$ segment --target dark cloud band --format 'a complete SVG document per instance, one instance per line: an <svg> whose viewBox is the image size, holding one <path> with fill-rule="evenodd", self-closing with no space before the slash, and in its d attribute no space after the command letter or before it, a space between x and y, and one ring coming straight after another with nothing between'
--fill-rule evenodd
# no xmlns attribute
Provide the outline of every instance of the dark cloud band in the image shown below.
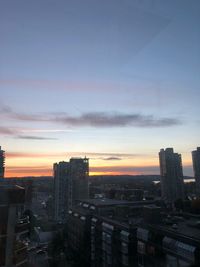
<svg viewBox="0 0 200 267"><path fill-rule="evenodd" d="M58 140L55 138L42 137L38 136L27 136L19 135L15 138L19 139L30 140Z"/></svg>
<svg viewBox="0 0 200 267"><path fill-rule="evenodd" d="M65 126L80 127L93 127L100 128L123 127L131 127L150 128L169 127L176 126L182 124L181 120L177 118L165 117L156 117L152 115L146 115L139 113L129 113L127 114L116 112L111 113L107 112L94 112L84 113L78 116L74 116L63 113L55 113L27 114L15 112L8 108L3 108L1 111L2 116L8 117L8 118L20 121L39 122L46 122L59 123Z"/></svg>

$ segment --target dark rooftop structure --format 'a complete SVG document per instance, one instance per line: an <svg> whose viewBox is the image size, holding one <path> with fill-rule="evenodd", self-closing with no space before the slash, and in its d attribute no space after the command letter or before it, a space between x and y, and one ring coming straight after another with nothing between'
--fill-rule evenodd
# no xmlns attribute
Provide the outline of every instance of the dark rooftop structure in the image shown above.
<svg viewBox="0 0 200 267"><path fill-rule="evenodd" d="M93 206L91 205L98 207L104 206L123 205L127 205L134 206L139 205L152 204L156 202L152 200L150 201L145 201L147 200L141 201L131 201L121 200L109 199L103 198L105 199L90 199L82 200L79 201L79 205L86 206L84 207Z"/></svg>
<svg viewBox="0 0 200 267"><path fill-rule="evenodd" d="M7 203L14 204L20 204L24 203L25 193L24 187L23 189L22 187L15 185L10 185L4 184L6 185L0 185L0 203L3 204L9 204Z"/></svg>

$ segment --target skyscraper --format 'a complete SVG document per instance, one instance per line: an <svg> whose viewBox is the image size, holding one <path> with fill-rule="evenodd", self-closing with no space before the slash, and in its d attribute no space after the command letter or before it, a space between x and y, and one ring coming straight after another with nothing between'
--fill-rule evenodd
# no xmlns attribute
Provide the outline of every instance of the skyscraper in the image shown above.
<svg viewBox="0 0 200 267"><path fill-rule="evenodd" d="M160 168L161 182L161 192L163 200L168 203L173 203L175 200L184 198L184 186L183 175L182 164L181 155L177 153L174 153L173 148L169 148L165 149L161 149L159 153Z"/></svg>
<svg viewBox="0 0 200 267"><path fill-rule="evenodd" d="M89 196L88 177L89 179L89 159L85 157L86 158L71 158L70 161L70 170L69 181L69 185L68 190L69 188L68 200L68 204L70 208L74 205L76 200L81 199L87 199Z"/></svg>
<svg viewBox="0 0 200 267"><path fill-rule="evenodd" d="M5 166L4 168L5 160L5 152L1 149L1 145L0 147L0 178L4 178L4 174Z"/></svg>
<svg viewBox="0 0 200 267"><path fill-rule="evenodd" d="M68 191L69 171L69 162L67 162L61 161L63 162L56 163L53 165L54 185L54 219L57 221L63 221L65 220L65 216L67 212L68 208L68 203L67 199L68 195Z"/></svg>
<svg viewBox="0 0 200 267"><path fill-rule="evenodd" d="M66 219L67 212L69 208L70 208L74 205L76 200L81 199L87 199L89 195L88 181L89 173L89 160L86 158L71 158L69 162L64 162L55 163L53 167L54 173L54 220L64 222Z"/></svg>
<svg viewBox="0 0 200 267"><path fill-rule="evenodd" d="M196 192L199 197L200 195L200 147L197 147L197 149L193 151L192 152L193 167L195 180L196 184Z"/></svg>

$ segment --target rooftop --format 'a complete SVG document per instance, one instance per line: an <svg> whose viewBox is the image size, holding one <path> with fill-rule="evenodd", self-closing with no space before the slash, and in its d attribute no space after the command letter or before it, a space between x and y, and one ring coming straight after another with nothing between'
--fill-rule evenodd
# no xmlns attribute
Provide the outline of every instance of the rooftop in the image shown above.
<svg viewBox="0 0 200 267"><path fill-rule="evenodd" d="M102 199L88 199L80 201L79 202L80 205L83 206L85 204L89 206L94 205L92 206L100 207L104 206L121 205L136 206L141 205L152 204L156 202L152 200L150 201L130 201L122 200L108 199L104 198Z"/></svg>
<svg viewBox="0 0 200 267"><path fill-rule="evenodd" d="M166 235L172 238L179 239L183 241L187 239L187 242L189 239L192 243L196 243L200 248L200 219L198 218L188 217L188 218L181 216L170 216L172 217L168 217L160 223L155 225L154 224L150 224L147 226L157 231L162 231L164 235Z"/></svg>

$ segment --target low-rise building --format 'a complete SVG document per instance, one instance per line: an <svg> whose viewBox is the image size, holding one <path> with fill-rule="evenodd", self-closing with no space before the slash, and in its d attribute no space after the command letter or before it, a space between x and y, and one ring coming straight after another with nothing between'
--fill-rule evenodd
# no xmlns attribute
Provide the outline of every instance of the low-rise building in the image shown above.
<svg viewBox="0 0 200 267"><path fill-rule="evenodd" d="M79 207L71 209L68 211L67 222L67 240L69 250L73 253L75 260L78 260L81 265L81 266L85 266L89 267L90 265L90 243L91 245L90 236L91 216L89 212L89 211L82 209Z"/></svg>
<svg viewBox="0 0 200 267"><path fill-rule="evenodd" d="M200 230L199 219L190 217L187 215L186 217L182 216L172 216L168 215L167 217L163 218L161 222L155 223L148 223L148 220L138 227L137 231L137 235L138 243L137 241L138 263L138 267L148 267L155 266L160 267L167 266L180 267L200 266Z"/></svg>
<svg viewBox="0 0 200 267"><path fill-rule="evenodd" d="M110 266L118 266L122 267L129 266L133 266L137 263L136 246L136 226L127 223L123 223L119 221L96 216L92 218L91 227L91 267Z"/></svg>
<svg viewBox="0 0 200 267"><path fill-rule="evenodd" d="M140 222L144 205L152 205L153 201L137 201L133 202L129 201L123 201L107 199L90 199L86 200L82 200L77 203L77 206L69 210L67 222L68 234L68 244L70 248L82 258L82 267L84 262L87 266L97 267L104 266L115 267L132 266L132 264L137 263L136 248L137 241L136 238L136 225Z"/></svg>

